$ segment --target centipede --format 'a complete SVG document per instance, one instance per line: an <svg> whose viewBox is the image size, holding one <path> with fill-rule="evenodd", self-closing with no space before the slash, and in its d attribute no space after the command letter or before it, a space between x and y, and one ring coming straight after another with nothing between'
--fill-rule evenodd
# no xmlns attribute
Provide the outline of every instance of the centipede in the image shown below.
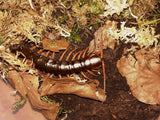
<svg viewBox="0 0 160 120"><path fill-rule="evenodd" d="M22 43L11 45L10 48L11 52L21 51L26 57L28 59L32 59L34 64L35 64L35 68L39 69L38 70L57 75L67 75L75 73L81 73L84 77L88 79L88 77L83 73L86 72L86 71L93 75L96 75L91 71L97 69L102 66L102 59L99 55L95 53L91 53L87 54L87 48L83 50L76 52L71 58L71 54L77 49L74 49L71 51L70 52L64 60L64 54L66 57L66 52L68 49L65 50L60 57L59 60L55 60L54 58L54 54L52 57L49 57L49 52L51 52L52 51L48 51L45 55L40 54L43 52L43 49L44 48L36 50L37 46L27 42L20 42Z"/></svg>

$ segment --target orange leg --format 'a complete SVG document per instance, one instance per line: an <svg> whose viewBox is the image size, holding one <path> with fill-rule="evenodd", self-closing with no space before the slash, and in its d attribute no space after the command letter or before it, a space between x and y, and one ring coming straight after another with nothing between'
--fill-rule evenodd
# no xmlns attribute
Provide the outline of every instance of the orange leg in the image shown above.
<svg viewBox="0 0 160 120"><path fill-rule="evenodd" d="M85 58L85 55L89 47L87 47L83 53L82 58ZM94 76L98 76L92 72L93 71L87 70L87 72Z"/></svg>
<svg viewBox="0 0 160 120"><path fill-rule="evenodd" d="M78 58L78 60L81 58L82 52L83 54L85 50L82 50L79 54L77 58Z"/></svg>
<svg viewBox="0 0 160 120"><path fill-rule="evenodd" d="M86 53L87 52L88 48L84 50L77 52L77 54L74 55L73 57L72 60L74 60L76 56L78 55L77 59L79 60L82 54L82 58L84 58ZM92 80L84 74L84 72L83 72L82 71L80 72L85 78L89 80ZM93 75L96 75L92 72L91 71L87 70L89 73ZM78 54L79 54L79 55Z"/></svg>
<svg viewBox="0 0 160 120"><path fill-rule="evenodd" d="M47 58L50 52L49 50L45 55Z"/></svg>
<svg viewBox="0 0 160 120"><path fill-rule="evenodd" d="M83 51L79 51L76 53L75 54L72 58L72 61L75 60L76 56L79 54L81 54L79 53Z"/></svg>
<svg viewBox="0 0 160 120"><path fill-rule="evenodd" d="M66 61L68 61L71 55L77 48L74 49L70 52L66 58Z"/></svg>
<svg viewBox="0 0 160 120"><path fill-rule="evenodd" d="M54 53L53 51L52 56L51 58L54 59L55 51Z"/></svg>
<svg viewBox="0 0 160 120"><path fill-rule="evenodd" d="M59 59L59 61L63 61L62 60L65 54L68 50L70 47L68 47L62 54Z"/></svg>
<svg viewBox="0 0 160 120"><path fill-rule="evenodd" d="M58 74L59 78L62 78L61 74Z"/></svg>
<svg viewBox="0 0 160 120"><path fill-rule="evenodd" d="M91 79L85 75L83 71L80 72L86 79L91 80L93 79Z"/></svg>
<svg viewBox="0 0 160 120"><path fill-rule="evenodd" d="M41 49L37 52L38 54L42 53L43 49Z"/></svg>
<svg viewBox="0 0 160 120"><path fill-rule="evenodd" d="M68 62L71 55L77 48L74 49L70 52L66 58L66 62L67 60ZM74 73L73 77L74 75L74 80L76 78ZM68 77L70 77L68 73L67 76Z"/></svg>
<svg viewBox="0 0 160 120"><path fill-rule="evenodd" d="M49 75L50 77L50 73L46 73L48 74L44 76L44 78L45 80L48 79Z"/></svg>
<svg viewBox="0 0 160 120"><path fill-rule="evenodd" d="M93 71L87 70L87 72L94 76L98 76L92 72Z"/></svg>
<svg viewBox="0 0 160 120"><path fill-rule="evenodd" d="M34 46L29 49L31 50L33 50L38 47Z"/></svg>
<svg viewBox="0 0 160 120"><path fill-rule="evenodd" d="M82 56L82 58L85 58L85 55L87 51L89 48L90 47L87 47L84 52Z"/></svg>
<svg viewBox="0 0 160 120"><path fill-rule="evenodd" d="M97 80L93 80L88 77L81 71L81 73L85 78L89 80L89 82L94 82L94 84L98 86L99 85L99 81Z"/></svg>

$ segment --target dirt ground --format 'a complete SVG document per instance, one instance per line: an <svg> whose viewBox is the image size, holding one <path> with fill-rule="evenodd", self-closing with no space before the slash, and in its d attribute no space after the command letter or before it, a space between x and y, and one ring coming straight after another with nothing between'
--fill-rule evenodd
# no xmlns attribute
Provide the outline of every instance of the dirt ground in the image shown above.
<svg viewBox="0 0 160 120"><path fill-rule="evenodd" d="M119 44L121 45L116 45L115 50L111 50L111 49L104 50L104 56L106 75L107 76L106 81L106 92L107 98L105 102L104 103L97 101L85 98L83 98L73 95L55 95L50 97L54 99L59 99L63 100L63 104L62 105L65 110L71 110L72 112L68 115L66 120L157 120L157 119L160 114L160 106L158 105L151 105L143 103L139 101L133 96L127 83L125 78L121 76L116 66L117 62L120 58L122 55L124 48L130 46L128 43L128 45L121 43ZM99 76L95 78L98 79L100 83L100 87L104 88L103 87L103 75ZM61 115L56 119L59 120L63 117L64 117L64 114ZM80 46L88 46L87 45L88 43L85 45L82 42Z"/></svg>

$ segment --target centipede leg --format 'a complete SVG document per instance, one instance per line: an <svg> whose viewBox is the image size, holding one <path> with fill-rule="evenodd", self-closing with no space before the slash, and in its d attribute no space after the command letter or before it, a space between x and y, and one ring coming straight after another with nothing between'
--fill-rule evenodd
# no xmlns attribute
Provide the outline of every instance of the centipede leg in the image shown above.
<svg viewBox="0 0 160 120"><path fill-rule="evenodd" d="M62 61L63 58L66 53L70 47L68 47L62 54L59 59L59 61Z"/></svg>
<svg viewBox="0 0 160 120"><path fill-rule="evenodd" d="M29 49L31 50L33 50L38 47L36 46L34 46Z"/></svg>
<svg viewBox="0 0 160 120"><path fill-rule="evenodd" d="M51 58L54 59L55 53L56 52L53 52Z"/></svg>
<svg viewBox="0 0 160 120"><path fill-rule="evenodd" d="M71 55L77 48L74 49L70 52L66 58L66 61L68 61ZM74 79L76 79L75 74L74 72L73 75ZM70 77L69 73L68 75L67 73L67 77Z"/></svg>
<svg viewBox="0 0 160 120"><path fill-rule="evenodd" d="M37 52L38 54L42 53L43 49L41 49Z"/></svg>
<svg viewBox="0 0 160 120"><path fill-rule="evenodd" d="M88 46L83 53L82 58L84 58L86 53L89 48Z"/></svg>
<svg viewBox="0 0 160 120"><path fill-rule="evenodd" d="M48 79L48 78L50 75L50 73L46 73L48 74L44 76L44 79Z"/></svg>
<svg viewBox="0 0 160 120"><path fill-rule="evenodd" d="M86 49L80 52L77 58L79 60L82 54L82 58L84 58L86 53L88 49L87 47ZM89 80L92 80L88 77L81 71L80 73L86 78ZM94 73L88 70L86 71L91 74L96 76Z"/></svg>
<svg viewBox="0 0 160 120"><path fill-rule="evenodd" d="M71 55L77 48L74 49L70 52L66 58L66 61L68 61Z"/></svg>
<svg viewBox="0 0 160 120"><path fill-rule="evenodd" d="M50 51L49 51L44 55L47 57L49 55Z"/></svg>
<svg viewBox="0 0 160 120"><path fill-rule="evenodd" d="M87 70L87 72L94 76L98 76L92 72L93 71Z"/></svg>
<svg viewBox="0 0 160 120"><path fill-rule="evenodd" d="M84 51L80 51L78 52L73 56L71 60L74 61L77 55L82 53ZM76 77L75 73L72 73L74 78L75 80L76 78Z"/></svg>
<svg viewBox="0 0 160 120"><path fill-rule="evenodd" d="M84 51L82 57L83 58L84 58L87 51L89 47L87 47ZM98 76L92 72L93 71L87 70L87 72L94 76ZM79 59L79 58L78 57L78 59Z"/></svg>
<svg viewBox="0 0 160 120"><path fill-rule="evenodd" d="M85 51L86 50L82 50L79 54L77 58L78 60L82 57L81 56Z"/></svg>
<svg viewBox="0 0 160 120"><path fill-rule="evenodd" d="M87 79L89 80L93 80L92 79L88 77L84 74L85 73L81 71L80 73Z"/></svg>
<svg viewBox="0 0 160 120"><path fill-rule="evenodd" d="M79 51L76 53L75 54L72 58L71 60L73 61L76 57L76 56L82 52L84 51Z"/></svg>

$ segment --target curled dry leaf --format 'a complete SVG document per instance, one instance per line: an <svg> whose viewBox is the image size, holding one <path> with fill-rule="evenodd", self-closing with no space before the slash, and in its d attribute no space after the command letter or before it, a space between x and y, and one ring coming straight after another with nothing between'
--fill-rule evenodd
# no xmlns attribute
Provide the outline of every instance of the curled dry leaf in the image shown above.
<svg viewBox="0 0 160 120"><path fill-rule="evenodd" d="M110 20L106 21L106 24L102 27L101 27L94 33L95 39L93 39L90 43L89 48L89 52L95 51L96 52L100 52L100 46L102 40L103 43L103 49L105 49L109 47L109 48L114 49L115 43L115 38L113 36L114 33L117 29L117 22L113 21L108 21Z"/></svg>
<svg viewBox="0 0 160 120"><path fill-rule="evenodd" d="M26 87L28 98L29 99L31 104L33 108L40 110L47 118L51 120L55 120L57 115L59 111L59 103L54 103L56 104L51 105L45 102L41 101L40 96L40 95L37 91L38 86L37 88L33 87L29 80L27 79L25 79L23 80Z"/></svg>
<svg viewBox="0 0 160 120"><path fill-rule="evenodd" d="M59 52L59 50L61 50L66 49L69 45L67 41L65 40L57 40L53 42L52 40L46 38L44 39L43 40L43 48L46 50L54 51L55 52Z"/></svg>
<svg viewBox="0 0 160 120"><path fill-rule="evenodd" d="M27 94L25 86L21 77L20 74L17 73L17 71L9 71L8 74L8 80L13 87L21 94L23 98L26 98L26 94Z"/></svg>
<svg viewBox="0 0 160 120"><path fill-rule="evenodd" d="M142 49L136 52L135 53L135 59L130 53L128 56L124 56L118 61L117 66L119 70L119 72L123 75L121 76L125 76L129 85L133 95L140 101L149 104L160 104L160 65L159 56L159 52L158 48L154 48L150 49Z"/></svg>
<svg viewBox="0 0 160 120"><path fill-rule="evenodd" d="M57 93L69 94L73 94L83 97L85 97L101 101L105 102L104 101L106 100L106 96L104 90L100 88L97 88L97 83L94 83L97 81L90 82L92 83L86 84L78 83L78 82L71 78L52 79L50 78L48 79L46 79L42 84L39 90L39 91L42 96L45 95L49 95Z"/></svg>
<svg viewBox="0 0 160 120"><path fill-rule="evenodd" d="M40 95L38 92L38 88L39 84L38 78L37 76L26 73L19 73L16 71L9 71L8 75L9 79L9 80L13 86L17 89L22 96L26 98L26 94L33 108L40 110L44 115L45 116L49 119L51 120L55 120L56 117L59 111L59 103L53 104L52 105L42 101L41 102Z"/></svg>

